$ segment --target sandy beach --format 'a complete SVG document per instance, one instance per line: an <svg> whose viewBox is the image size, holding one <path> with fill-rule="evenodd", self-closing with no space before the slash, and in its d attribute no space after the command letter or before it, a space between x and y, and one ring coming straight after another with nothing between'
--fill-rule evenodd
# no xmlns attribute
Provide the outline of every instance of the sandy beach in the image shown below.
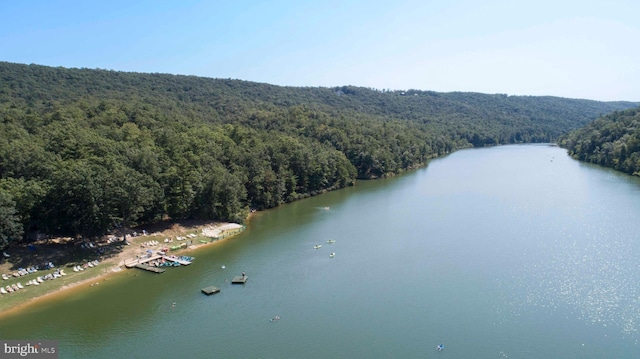
<svg viewBox="0 0 640 359"><path fill-rule="evenodd" d="M56 239L39 242L32 246L27 246L21 253L17 250L9 251L13 255L0 263L0 273L9 278L0 280L0 285L4 288L20 283L23 288L7 294L0 294L0 316L18 312L34 305L43 300L47 300L58 295L63 295L94 286L114 275L135 269L126 269L125 263L142 258L149 253L165 248L169 250L169 254L183 255L202 247L216 245L241 232L245 227L234 223L210 222L183 222L181 223L163 223L159 226L149 226L150 230L142 229L131 230L127 238L128 245L120 237L113 235L96 240L70 243L70 239ZM60 269L66 275L44 281L38 285L27 285L38 278L55 272ZM15 277L19 268L28 268L36 265L40 266L39 271ZM55 267L50 269L42 269L42 261L46 263L52 262Z"/></svg>

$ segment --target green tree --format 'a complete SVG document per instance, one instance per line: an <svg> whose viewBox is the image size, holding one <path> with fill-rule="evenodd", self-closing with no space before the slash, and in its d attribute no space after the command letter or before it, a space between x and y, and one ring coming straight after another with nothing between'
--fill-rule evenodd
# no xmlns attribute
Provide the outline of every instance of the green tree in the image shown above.
<svg viewBox="0 0 640 359"><path fill-rule="evenodd" d="M5 191L0 189L0 250L4 250L8 246L10 241L19 239L23 233L23 228L20 219L16 213L15 204L10 195Z"/></svg>
<svg viewBox="0 0 640 359"><path fill-rule="evenodd" d="M67 235L100 235L118 225L129 226L163 218L194 218L241 221L248 208L265 208L354 184L356 179L384 178L426 164L430 159L466 147L525 142L554 141L561 134L585 125L601 114L637 106L630 102L605 102L547 97L493 95L474 93L439 93L428 91L386 91L348 86L336 88L285 87L241 81L158 74L131 73L83 69L68 69L0 62L0 189L6 190L26 233L36 230ZM622 111L609 117L621 118L574 138L576 156L632 173L640 172L640 133L635 115Z"/></svg>

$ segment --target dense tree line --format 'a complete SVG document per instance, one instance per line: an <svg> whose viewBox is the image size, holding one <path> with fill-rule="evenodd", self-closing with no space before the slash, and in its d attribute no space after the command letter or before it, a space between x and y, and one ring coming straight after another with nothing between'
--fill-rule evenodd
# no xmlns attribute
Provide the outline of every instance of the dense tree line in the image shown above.
<svg viewBox="0 0 640 359"><path fill-rule="evenodd" d="M640 107L621 111L616 111L601 117L586 126L571 132L560 139L561 146L566 147L572 157L584 161L612 168L630 174L640 176Z"/></svg>
<svg viewBox="0 0 640 359"><path fill-rule="evenodd" d="M383 91L354 87L320 88L292 88L242 81L159 74L126 73L102 70L53 68L0 62L0 246L37 231L52 234L97 236L117 226L150 222L165 218L199 218L242 221L250 209L263 209L353 184L358 179L381 178L423 165L431 158L465 147L513 143L553 141L559 134L581 126L601 114L638 105L624 102L602 102L556 98L413 91Z"/></svg>

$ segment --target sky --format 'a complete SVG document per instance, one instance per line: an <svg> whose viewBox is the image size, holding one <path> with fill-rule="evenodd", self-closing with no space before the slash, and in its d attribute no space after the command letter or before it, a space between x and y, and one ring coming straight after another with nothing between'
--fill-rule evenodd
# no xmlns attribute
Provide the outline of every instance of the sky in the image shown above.
<svg viewBox="0 0 640 359"><path fill-rule="evenodd" d="M163 73L237 79L287 86L317 86L328 87L350 85L386 90L466 91L514 95L553 96L610 101L640 101L640 1L634 0L481 0L341 0L274 0L180 1L158 0L123 1L21 0L0 3L0 61L74 68L92 68L150 73Z"/></svg>

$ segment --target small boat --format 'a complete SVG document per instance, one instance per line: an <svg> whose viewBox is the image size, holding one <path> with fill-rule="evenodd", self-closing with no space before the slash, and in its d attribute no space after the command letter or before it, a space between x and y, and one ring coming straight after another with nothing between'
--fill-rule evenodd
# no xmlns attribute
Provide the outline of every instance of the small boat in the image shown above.
<svg viewBox="0 0 640 359"><path fill-rule="evenodd" d="M336 242L335 240L331 239L326 241L328 244L332 244Z"/></svg>
<svg viewBox="0 0 640 359"><path fill-rule="evenodd" d="M443 344L439 344L437 347L438 352L439 351L442 351L444 349L444 345Z"/></svg>
<svg viewBox="0 0 640 359"><path fill-rule="evenodd" d="M314 249L318 249L322 247L322 245L316 245L315 244Z"/></svg>
<svg viewBox="0 0 640 359"><path fill-rule="evenodd" d="M330 255L331 259L332 258L336 255L335 254L333 251Z"/></svg>
<svg viewBox="0 0 640 359"><path fill-rule="evenodd" d="M19 289L23 289L24 287L21 283L17 283L16 285Z"/></svg>
<svg viewBox="0 0 640 359"><path fill-rule="evenodd" d="M0 287L0 293L4 294L8 294L8 293L4 287Z"/></svg>

